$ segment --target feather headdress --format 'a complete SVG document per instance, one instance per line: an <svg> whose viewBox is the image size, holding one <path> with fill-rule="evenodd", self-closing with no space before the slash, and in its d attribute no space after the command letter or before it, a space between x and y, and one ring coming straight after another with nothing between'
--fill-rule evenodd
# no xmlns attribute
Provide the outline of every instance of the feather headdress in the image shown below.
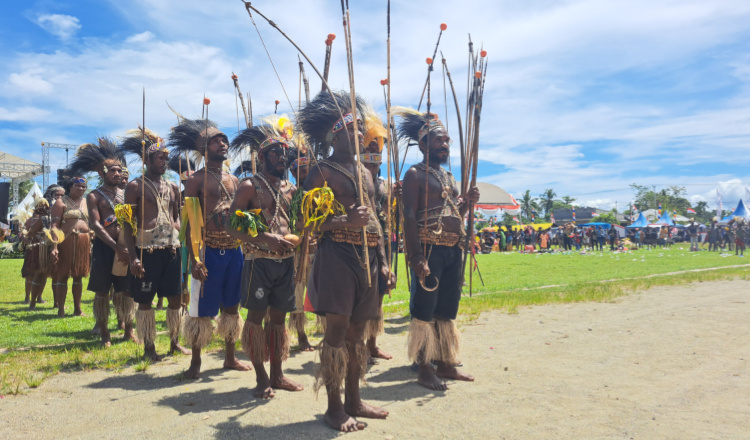
<svg viewBox="0 0 750 440"><path fill-rule="evenodd" d="M154 132L147 128L143 129L143 131L139 125L138 129L127 130L125 137L121 139L120 149L125 155L130 154L137 155L143 162L143 147L142 140L145 141L146 156L148 156L158 151L168 151L165 144L164 139Z"/></svg>
<svg viewBox="0 0 750 440"><path fill-rule="evenodd" d="M401 118L401 122L398 126L398 135L401 139L405 138L417 143L429 132L440 128L445 129L444 125L438 118L436 114L421 113L410 108L394 106L390 108L392 114Z"/></svg>
<svg viewBox="0 0 750 440"><path fill-rule="evenodd" d="M251 152L262 154L267 149L276 144L280 144L288 148L293 147L294 130L292 122L287 115L271 115L261 119L261 123L247 129L241 131L232 141L230 145L230 150L237 154L248 148Z"/></svg>
<svg viewBox="0 0 750 440"><path fill-rule="evenodd" d="M364 150L369 152L382 153L383 147L388 135L388 132L377 112L372 107L368 106L365 109L365 123L364 146ZM377 140L378 146L378 151L369 151L369 145L373 140Z"/></svg>
<svg viewBox="0 0 750 440"><path fill-rule="evenodd" d="M327 90L320 93L297 113L297 124L305 134L318 157L327 157L331 143L336 132L344 128L344 124L350 123L353 119L350 94L344 90L333 93L333 97ZM365 103L361 98L356 97L356 115L359 120L363 119ZM341 116L336 105L341 109L345 120L341 122Z"/></svg>
<svg viewBox="0 0 750 440"><path fill-rule="evenodd" d="M186 180L189 176L188 177L189 172L193 172L197 169L195 163L191 158L190 160L183 155L175 154L173 153L170 158L168 165L168 168L179 175L181 180L182 181Z"/></svg>
<svg viewBox="0 0 750 440"><path fill-rule="evenodd" d="M236 167L233 174L237 177L241 177L246 174L252 174L252 161L250 160L244 160L246 161L242 161L240 165Z"/></svg>
<svg viewBox="0 0 750 440"><path fill-rule="evenodd" d="M100 175L106 174L109 166L121 166L124 162L124 158L116 143L111 139L107 137L98 138L98 145L90 143L84 144L79 147L75 154L74 160L69 164L67 176L78 176L82 177L89 172L96 172Z"/></svg>
<svg viewBox="0 0 750 440"><path fill-rule="evenodd" d="M218 136L222 136L228 142L228 137L220 130L215 122L205 119L187 119L177 113L179 124L172 128L168 138L168 142L173 154L180 155L187 153L191 154L194 158L196 162L205 156L205 150L212 139Z"/></svg>

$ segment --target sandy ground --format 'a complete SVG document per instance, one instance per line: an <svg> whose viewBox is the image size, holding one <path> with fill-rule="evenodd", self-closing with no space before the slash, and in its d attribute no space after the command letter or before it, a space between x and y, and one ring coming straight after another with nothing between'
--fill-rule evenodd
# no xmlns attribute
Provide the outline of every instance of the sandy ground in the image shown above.
<svg viewBox="0 0 750 440"><path fill-rule="evenodd" d="M520 439L750 439L750 318L750 281L732 281L659 288L633 294L611 303L569 304L523 308L516 316L491 311L462 326L464 368L478 377L476 383L451 383L448 392L431 392L417 385L405 357L407 321L389 322L381 345L396 356L393 361L383 361L370 370L363 398L391 411L386 421L372 420L365 431L346 435L350 438ZM314 353L294 353L285 368L290 377L305 384L306 390L299 393L279 392L273 401L253 399L254 374L221 370L221 352L204 358L204 375L200 381L179 381L175 377L189 365L188 357L172 358L138 374L131 367L119 373L99 371L57 375L26 395L0 399L0 438L206 438L327 439L343 435L325 427L321 418L326 406L324 391L317 400L311 391Z"/></svg>

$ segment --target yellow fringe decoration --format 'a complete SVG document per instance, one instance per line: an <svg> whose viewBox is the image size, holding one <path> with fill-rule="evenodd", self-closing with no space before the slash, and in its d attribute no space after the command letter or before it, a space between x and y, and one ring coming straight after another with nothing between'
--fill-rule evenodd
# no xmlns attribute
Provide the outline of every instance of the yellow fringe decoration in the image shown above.
<svg viewBox="0 0 750 440"><path fill-rule="evenodd" d="M186 241L186 233L188 222L190 225L190 245L192 249L193 257L196 263L200 262L200 256L204 245L201 234L204 226L202 211L199 199L196 197L186 197L184 205L181 214L181 229L179 235L180 241Z"/></svg>
<svg viewBox="0 0 750 440"><path fill-rule="evenodd" d="M329 215L334 214L347 214L342 204L335 200L334 194L331 188L327 186L327 181L322 188L315 188L307 192L304 196L302 202L302 207L303 219L306 227L313 223L313 229L319 229L320 225L326 220Z"/></svg>
<svg viewBox="0 0 750 440"><path fill-rule="evenodd" d="M126 223L130 225L133 231L133 236L136 236L138 228L137 227L137 223L135 220L132 209L132 205L128 204L119 204L115 206L115 214L117 221L122 229Z"/></svg>
<svg viewBox="0 0 750 440"><path fill-rule="evenodd" d="M44 229L45 234L50 243L57 245L62 243L65 239L65 234L59 229L55 227L50 228L52 229Z"/></svg>

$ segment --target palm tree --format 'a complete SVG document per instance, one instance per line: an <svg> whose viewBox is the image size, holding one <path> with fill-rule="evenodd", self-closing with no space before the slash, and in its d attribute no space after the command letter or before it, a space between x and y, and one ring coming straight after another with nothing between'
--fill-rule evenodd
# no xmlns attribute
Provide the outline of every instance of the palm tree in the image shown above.
<svg viewBox="0 0 750 440"><path fill-rule="evenodd" d="M521 210L525 213L528 222L531 218L531 212L534 211L539 210L539 206L535 199L530 196L530 190L526 190L520 201Z"/></svg>
<svg viewBox="0 0 750 440"><path fill-rule="evenodd" d="M567 205L571 205L572 207L572 203L576 200L576 198L569 196L564 196L563 198L562 196L562 201Z"/></svg>
<svg viewBox="0 0 750 440"><path fill-rule="evenodd" d="M548 187L540 196L540 207L544 210L545 218L549 219L554 203L554 199L556 196L556 192L552 189Z"/></svg>

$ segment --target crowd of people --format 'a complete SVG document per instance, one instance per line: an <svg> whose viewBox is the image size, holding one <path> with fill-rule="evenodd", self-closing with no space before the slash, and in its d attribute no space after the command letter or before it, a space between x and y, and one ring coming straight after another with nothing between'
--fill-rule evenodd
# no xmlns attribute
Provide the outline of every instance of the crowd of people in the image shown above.
<svg viewBox="0 0 750 440"><path fill-rule="evenodd" d="M714 218L710 226L705 227L692 220L686 225L680 226L655 225L643 228L627 228L612 224L608 227L600 225L588 225L579 226L572 222L567 223L560 227L536 229L530 225L517 228L509 228L505 226L483 228L477 235L476 249L480 252L485 253L506 251L529 252L576 251L601 251L607 248L611 251L638 248L670 247L677 242L690 242L690 251L706 250L710 251L733 252L739 256L744 256L744 250L750 240L750 224L741 218L733 219L725 224L719 224L718 218Z"/></svg>
<svg viewBox="0 0 750 440"><path fill-rule="evenodd" d="M109 325L112 302L125 339L143 345L145 358L157 362L155 299L166 300L166 320L171 352L192 356L185 378L200 377L202 351L216 334L225 341L224 368L244 371L255 370L257 398L272 398L277 390L300 391L304 387L284 374L283 365L290 351L289 329L296 332L301 351L314 350L305 333L306 311L316 313L324 330L313 389L326 388L328 401L325 422L335 429L353 431L364 427L357 417L386 418L388 411L364 403L358 389L369 361L393 358L376 344L383 331L382 297L395 286L383 237L396 236L386 229L400 222L389 220L388 187L379 175L383 148L388 132L378 115L358 96L355 101L345 92L323 92L298 111L296 121L272 114L231 140L209 119L191 120L180 116L166 140L144 127L129 131L116 142L106 138L81 146L66 170L64 180L47 188L21 232L25 250L23 270L31 310L45 302L41 296L50 278L57 316L65 317L68 286L72 279L73 314L82 315L83 280L88 277L87 291L92 292L95 326L104 347L112 345ZM393 111L399 116L398 135L419 146L424 160L408 169L393 194L402 199L403 239L412 277L408 350L419 384L432 390L447 390L446 379L473 381L473 377L459 370L459 334L455 324L463 282L464 219L471 203L477 203L480 194L474 186L461 196L453 175L441 166L448 161L451 140L443 123L434 115L403 108ZM130 180L126 159L135 156L143 165L142 175ZM168 168L180 174L181 186L164 178ZM238 360L234 348L239 341L251 364ZM232 174L226 167L228 159L240 159L241 166ZM91 175L99 176L99 186L87 193ZM252 160L241 161L249 152Z"/></svg>

